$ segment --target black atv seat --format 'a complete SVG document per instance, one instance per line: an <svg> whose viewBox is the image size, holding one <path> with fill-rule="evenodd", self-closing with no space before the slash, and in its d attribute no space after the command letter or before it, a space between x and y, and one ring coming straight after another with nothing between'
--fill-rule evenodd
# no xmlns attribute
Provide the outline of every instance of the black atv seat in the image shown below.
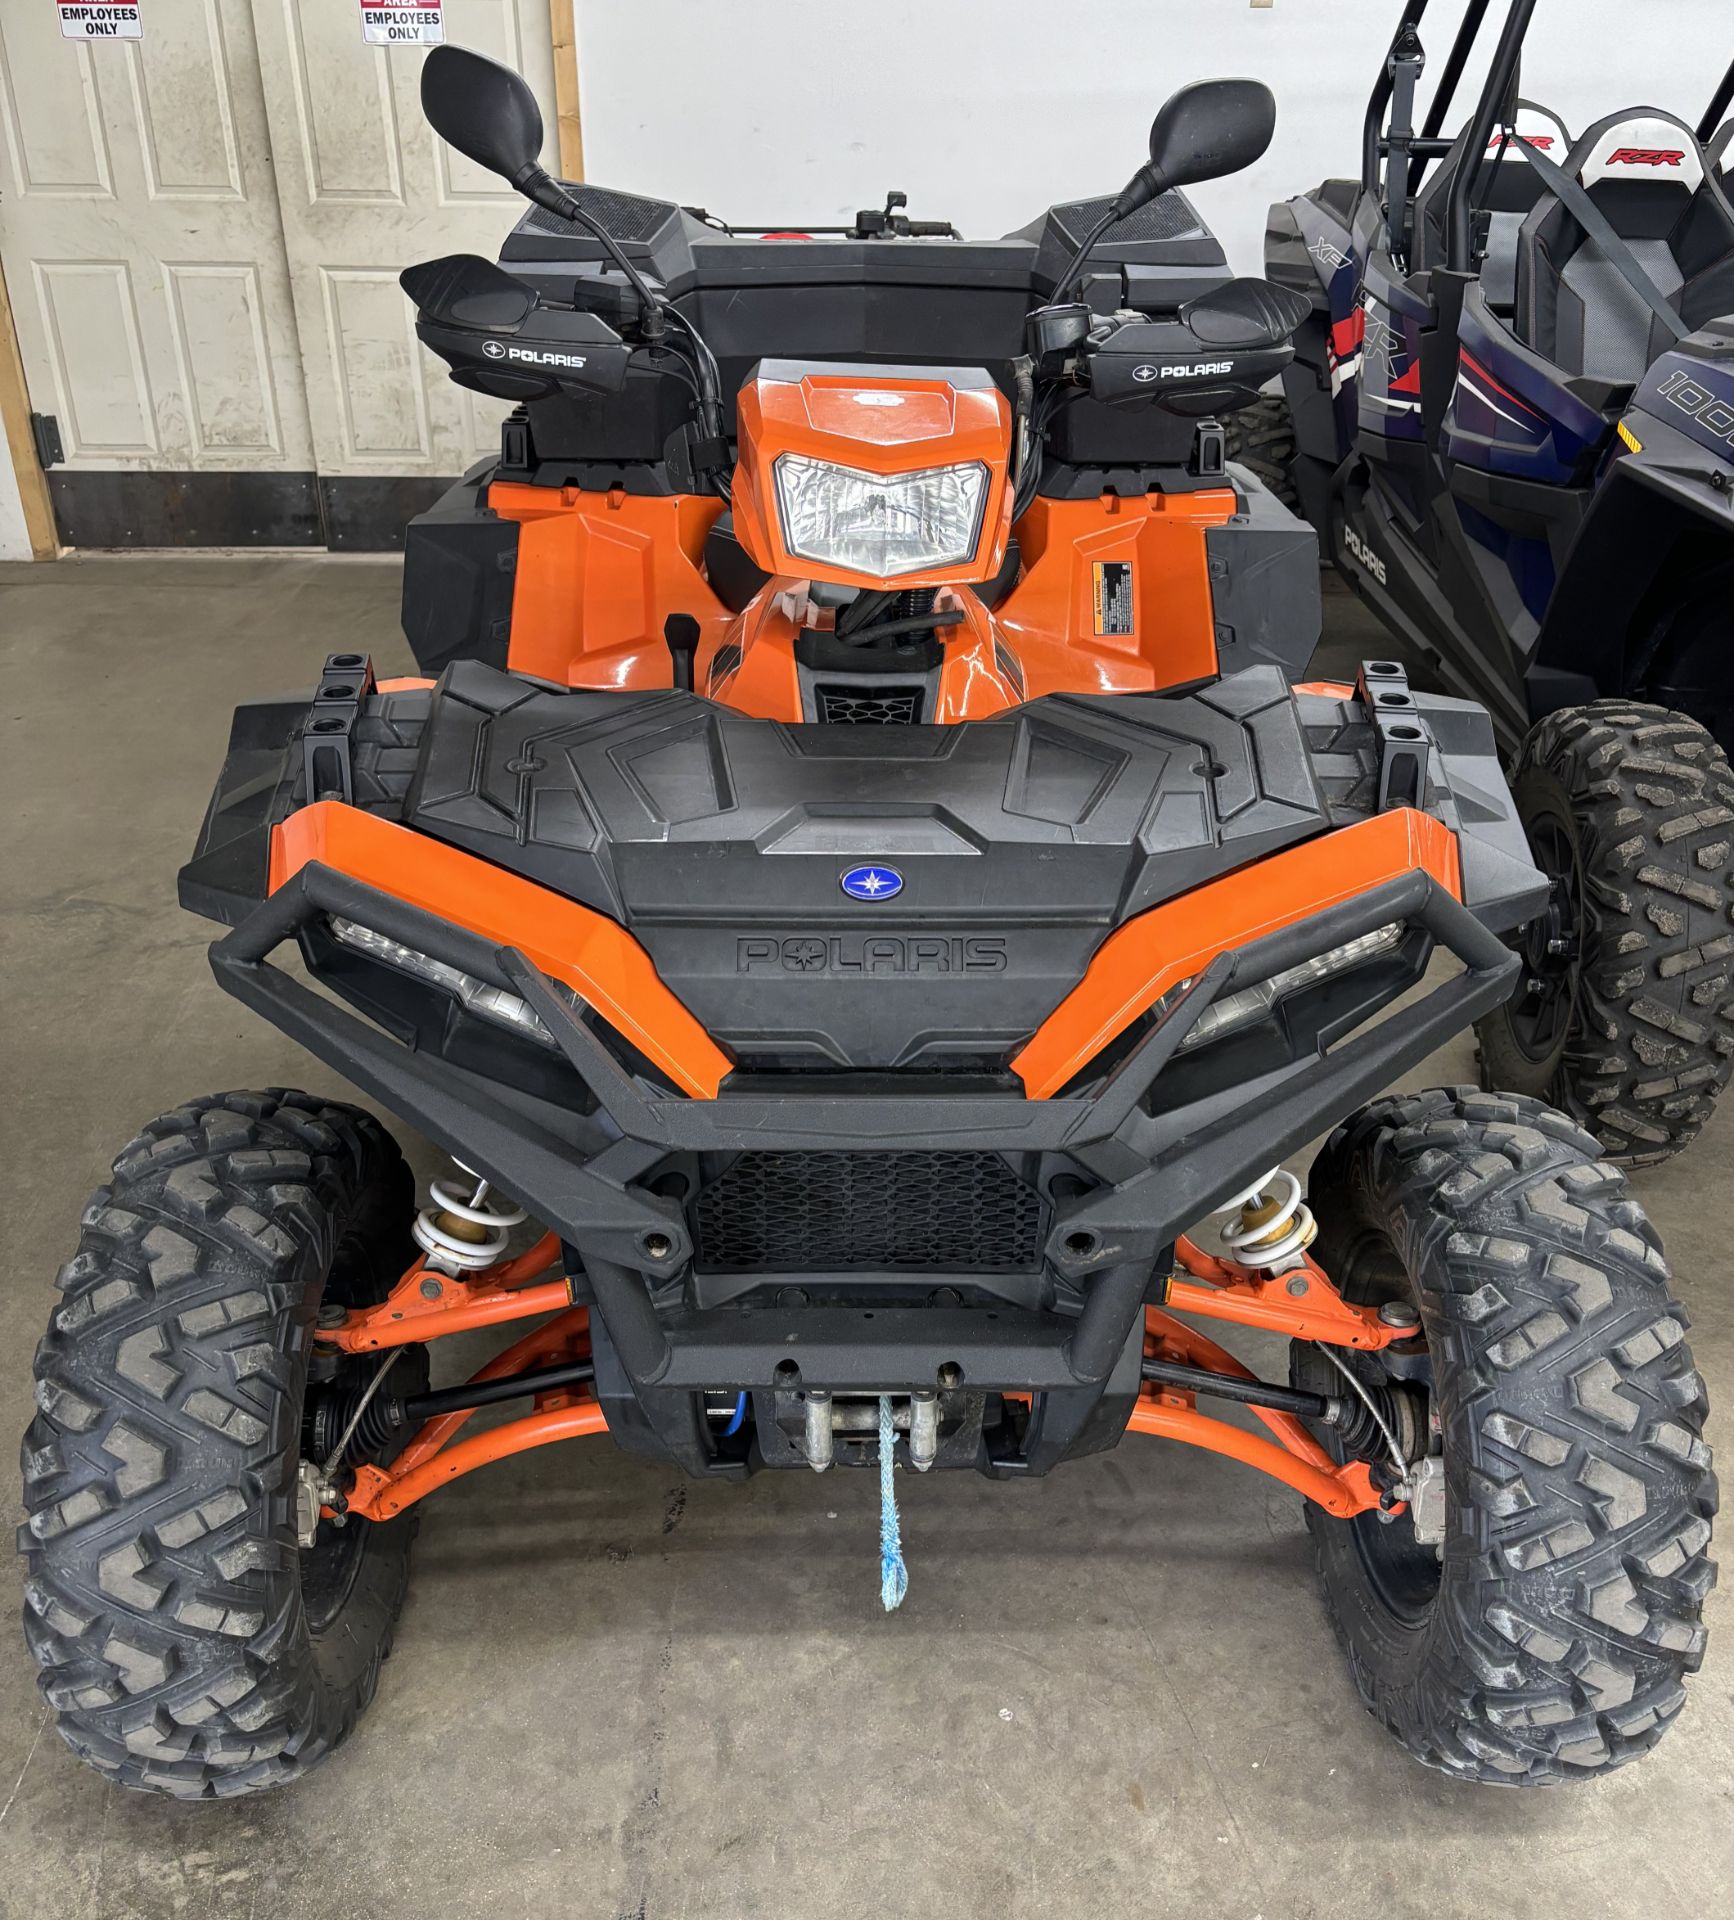
<svg viewBox="0 0 1734 1920"><path fill-rule="evenodd" d="M1684 122L1656 109L1642 108L1608 116L1584 132L1562 165L1580 184L1688 330L1734 308L1734 212L1711 172L1704 149ZM1568 373L1614 382L1634 382L1672 341L1666 325L1551 190L1544 191L1518 236L1515 328L1520 339Z"/></svg>
<svg viewBox="0 0 1734 1920"><path fill-rule="evenodd" d="M1573 142L1563 122L1550 110L1524 100L1511 124L1496 129L1471 188L1472 207L1488 215L1485 249L1479 272L1482 292L1494 312L1509 316L1515 303L1517 245L1522 224L1547 190L1543 181L1523 160L1521 151L1511 136L1514 131L1535 144L1551 158L1562 159ZM1417 272L1444 265L1447 249L1447 202L1473 132L1468 125L1418 191L1414 212L1413 265Z"/></svg>

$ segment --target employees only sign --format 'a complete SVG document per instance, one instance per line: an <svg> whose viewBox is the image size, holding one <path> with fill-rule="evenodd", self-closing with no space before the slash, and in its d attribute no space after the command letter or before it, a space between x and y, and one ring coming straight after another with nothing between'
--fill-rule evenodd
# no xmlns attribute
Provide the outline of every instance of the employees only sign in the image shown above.
<svg viewBox="0 0 1734 1920"><path fill-rule="evenodd" d="M139 0L56 0L61 32L65 38L83 41L106 39L141 39L142 35Z"/></svg>
<svg viewBox="0 0 1734 1920"><path fill-rule="evenodd" d="M434 45L444 41L442 0L360 0L364 42L374 45Z"/></svg>

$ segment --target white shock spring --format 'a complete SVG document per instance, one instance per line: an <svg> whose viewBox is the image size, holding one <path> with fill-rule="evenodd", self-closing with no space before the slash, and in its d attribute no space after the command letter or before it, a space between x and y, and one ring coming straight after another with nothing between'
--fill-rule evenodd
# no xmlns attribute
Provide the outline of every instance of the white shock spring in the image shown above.
<svg viewBox="0 0 1734 1920"><path fill-rule="evenodd" d="M482 1270L499 1260L507 1247L510 1229L527 1219L527 1211L492 1195L490 1183L459 1161L453 1163L467 1179L463 1185L445 1178L430 1182L431 1204L420 1211L410 1231L426 1255L429 1264L453 1273Z"/></svg>
<svg viewBox="0 0 1734 1920"><path fill-rule="evenodd" d="M1249 1271L1276 1270L1299 1263L1299 1257L1316 1236L1316 1222L1302 1195L1302 1182L1289 1170L1278 1166L1215 1211L1232 1215L1218 1232L1231 1260Z"/></svg>

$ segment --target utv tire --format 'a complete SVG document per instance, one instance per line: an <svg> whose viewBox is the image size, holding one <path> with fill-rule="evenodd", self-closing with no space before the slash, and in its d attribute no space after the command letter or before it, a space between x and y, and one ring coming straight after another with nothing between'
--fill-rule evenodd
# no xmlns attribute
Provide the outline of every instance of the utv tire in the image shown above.
<svg viewBox="0 0 1734 1920"><path fill-rule="evenodd" d="M1689 1144L1702 1129L1734 1067L1734 777L1724 754L1704 728L1681 713L1610 699L1548 716L1531 731L1520 751L1512 783L1520 814L1543 870L1569 867L1562 889L1570 898L1552 919L1569 952L1562 970L1547 954L1543 924L1526 933L1525 975L1513 1000L1479 1023L1481 1083L1543 1097L1596 1134L1606 1154L1630 1166L1659 1162ZM1549 995L1567 995L1548 1021L1530 1011L1550 1008Z"/></svg>
<svg viewBox="0 0 1734 1920"><path fill-rule="evenodd" d="M1316 1161L1308 1188L1321 1228L1314 1252L1349 1297L1369 1303L1403 1298L1419 1309L1434 1373L1447 1509L1443 1545L1419 1545L1407 1518L1336 1520L1310 1505L1306 1516L1330 1614L1364 1705L1423 1764L1484 1784L1544 1785L1602 1774L1653 1748L1684 1702L1683 1676L1699 1667L1705 1641L1700 1612L1715 1575L1706 1553L1717 1495L1702 1431L1707 1406L1656 1236L1622 1177L1570 1121L1531 1100L1458 1089L1378 1101L1336 1130ZM1291 1370L1302 1384L1342 1391L1317 1347L1295 1345ZM1364 1380L1378 1378L1379 1356L1344 1356Z"/></svg>
<svg viewBox="0 0 1734 1920"><path fill-rule="evenodd" d="M1298 514L1302 509L1289 470L1296 451L1292 416L1286 396L1279 390L1263 393L1255 403L1228 416L1224 424L1226 459L1247 468L1284 505Z"/></svg>
<svg viewBox="0 0 1734 1920"><path fill-rule="evenodd" d="M327 1520L310 1550L296 1543L296 1476L313 1331L321 1305L378 1301L410 1262L414 1185L396 1145L370 1115L291 1091L218 1094L155 1120L123 1151L85 1212L79 1250L57 1278L63 1296L35 1358L37 1414L24 1440L26 1633L62 1735L78 1755L120 1783L185 1798L237 1795L290 1781L341 1742L371 1698L404 1596L416 1516L336 1528ZM355 1366L364 1381L377 1363L319 1358L318 1370ZM400 1364L393 1387L414 1388Z"/></svg>

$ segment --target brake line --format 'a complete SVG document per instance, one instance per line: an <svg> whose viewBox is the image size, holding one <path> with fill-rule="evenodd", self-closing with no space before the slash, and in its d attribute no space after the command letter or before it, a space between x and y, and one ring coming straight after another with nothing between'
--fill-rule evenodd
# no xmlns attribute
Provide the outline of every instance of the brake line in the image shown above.
<svg viewBox="0 0 1734 1920"><path fill-rule="evenodd" d="M1390 1426L1375 1404L1369 1392L1350 1369L1326 1346L1321 1345L1318 1349L1343 1377L1361 1400L1387 1444L1399 1481L1406 1481L1409 1474L1409 1466Z"/></svg>

